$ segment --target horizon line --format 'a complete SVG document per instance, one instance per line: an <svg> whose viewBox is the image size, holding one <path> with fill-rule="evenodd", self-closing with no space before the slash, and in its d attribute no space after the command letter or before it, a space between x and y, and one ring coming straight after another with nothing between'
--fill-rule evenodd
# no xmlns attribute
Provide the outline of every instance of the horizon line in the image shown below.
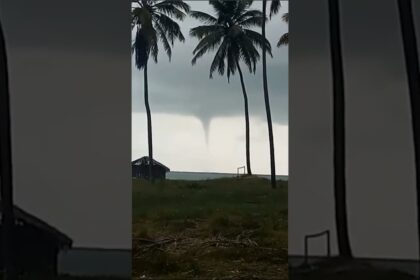
<svg viewBox="0 0 420 280"><path fill-rule="evenodd" d="M212 171L189 171L175 170L171 170L168 172L173 172L196 173L203 173L220 174L229 174L236 175L237 173L224 172ZM257 173L251 175L258 175L269 176L272 174L255 174ZM280 174L276 174L276 176L286 176L288 177L290 175ZM244 173L239 173L242 174Z"/></svg>

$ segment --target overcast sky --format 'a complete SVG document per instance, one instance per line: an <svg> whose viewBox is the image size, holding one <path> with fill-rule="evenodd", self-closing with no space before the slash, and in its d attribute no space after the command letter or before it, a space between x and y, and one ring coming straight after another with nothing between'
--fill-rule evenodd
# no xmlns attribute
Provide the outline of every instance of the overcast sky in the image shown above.
<svg viewBox="0 0 420 280"><path fill-rule="evenodd" d="M200 25L200 21L187 17L180 25L186 39L185 43L175 42L171 63L163 51L160 52L158 64L151 63L149 67L149 93L153 124L154 158L176 171L196 171L235 172L237 167L245 165L245 129L243 100L239 77L233 77L229 84L226 77L215 74L213 79L209 79L209 68L215 52L203 56L195 66L191 66L192 52L199 40L188 36L190 28ZM288 2L282 2L282 7L279 14L273 17L267 26L267 37L273 46L273 58L267 58L268 80L273 121L277 173L283 175L288 174L288 47L277 48L276 44L281 35L288 31L288 25L282 21L281 15L288 11ZM267 127L262 86L261 62L255 75L244 70L244 77L249 97L251 129L251 161L253 173L270 173ZM133 63L132 68L132 160L147 154L147 135L143 91L143 72L138 70ZM188 1L192 9L213 13L212 8L207 1ZM256 1L252 8L261 9L262 1Z"/></svg>
<svg viewBox="0 0 420 280"><path fill-rule="evenodd" d="M341 2L342 37L345 81L346 85L347 181L350 242L356 257L418 259L413 142L411 130L409 99L397 5L397 1L391 0L378 1L350 0ZM332 151L332 89L329 43L327 1L321 0L311 1L295 0L291 8L292 22L289 30L293 36L290 46L290 139L289 254L303 254L304 235L332 230L332 252L337 253L334 214ZM326 255L325 240L320 239L311 241L310 254ZM418 34L420 39L420 4L413 0Z"/></svg>

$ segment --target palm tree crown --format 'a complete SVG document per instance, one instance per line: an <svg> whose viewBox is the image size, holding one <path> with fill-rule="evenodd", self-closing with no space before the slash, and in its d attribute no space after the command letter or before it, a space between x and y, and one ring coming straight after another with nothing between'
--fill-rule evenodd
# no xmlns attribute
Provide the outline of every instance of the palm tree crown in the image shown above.
<svg viewBox="0 0 420 280"><path fill-rule="evenodd" d="M191 11L190 15L206 24L191 29L190 35L196 37L200 40L193 52L194 56L192 60L193 64L206 53L217 49L216 53L210 68L210 79L216 69L220 75L224 75L226 67L228 80L236 71L239 61L242 60L249 69L250 72L255 72L256 64L260 57L257 48L262 48L263 42L265 42L268 51L271 55L271 47L269 42L263 38L261 34L248 28L261 26L264 17L260 10L249 9L253 1L249 0L223 1L224 0L210 0L209 2L216 14L216 17L200 11Z"/></svg>
<svg viewBox="0 0 420 280"><path fill-rule="evenodd" d="M157 62L158 54L158 42L161 41L165 51L170 59L172 54L172 47L176 39L184 43L185 39L177 22L171 18L183 20L190 9L188 4L180 0L165 0L161 1L153 0L132 0L133 5L132 14L132 28L136 28L136 34L132 48L135 53L135 60L136 66L140 69L144 68L151 53L154 62Z"/></svg>

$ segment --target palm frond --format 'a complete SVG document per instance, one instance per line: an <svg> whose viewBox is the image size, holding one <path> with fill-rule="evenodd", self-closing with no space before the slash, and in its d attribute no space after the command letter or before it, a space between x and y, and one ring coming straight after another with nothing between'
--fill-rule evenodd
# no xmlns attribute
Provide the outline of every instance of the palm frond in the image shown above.
<svg viewBox="0 0 420 280"><path fill-rule="evenodd" d="M198 58L202 57L205 53L215 49L220 42L222 41L223 37L221 32L217 33L214 33L210 34L202 39L197 46L193 51L194 56L192 60L192 61L193 66L196 62Z"/></svg>
<svg viewBox="0 0 420 280"><path fill-rule="evenodd" d="M168 16L162 13L158 13L154 15L154 20L161 25L167 35L171 41L173 43L175 39L177 39L182 42L186 41L181 31L179 24L173 20Z"/></svg>
<svg viewBox="0 0 420 280"><path fill-rule="evenodd" d="M236 7L234 11L234 18L235 20L242 16L243 14L247 12L247 8L248 10L251 5L252 5L253 1L254 0L242 0L238 1L231 1L236 4Z"/></svg>
<svg viewBox="0 0 420 280"><path fill-rule="evenodd" d="M289 13L284 13L282 17L283 21L287 23L289 23Z"/></svg>
<svg viewBox="0 0 420 280"><path fill-rule="evenodd" d="M170 61L171 61L172 51L170 42L169 42L164 29L160 24L156 24L156 28L160 39L164 48L164 49L168 56L169 60ZM173 42L172 43L173 45Z"/></svg>
<svg viewBox="0 0 420 280"><path fill-rule="evenodd" d="M257 27L261 27L263 21L263 17L252 17L244 20L239 23L237 24L239 24L244 28Z"/></svg>
<svg viewBox="0 0 420 280"><path fill-rule="evenodd" d="M224 17L225 15L232 14L232 12L231 10L230 12L228 7L226 7L226 3L230 1L218 0L209 0L209 4L212 6L215 11L218 18Z"/></svg>
<svg viewBox="0 0 420 280"><path fill-rule="evenodd" d="M212 62L210 69L210 78L213 78L213 74L216 69L217 69L220 75L224 75L225 67L225 63L224 61L227 53L229 42L229 41L226 37L221 44Z"/></svg>
<svg viewBox="0 0 420 280"><path fill-rule="evenodd" d="M282 35L279 40L277 44L277 47L279 47L283 45L288 45L289 43L288 33L286 33Z"/></svg>
<svg viewBox="0 0 420 280"><path fill-rule="evenodd" d="M181 10L186 13L189 13L190 11L190 7L185 1L181 0L164 0L152 6L155 8L159 10L160 9L163 7L167 8L169 5L169 7L173 7Z"/></svg>
<svg viewBox="0 0 420 280"><path fill-rule="evenodd" d="M269 53L271 57L272 55L272 50L270 42L262 36L263 35L255 31L249 29L245 29L244 31L248 38L256 45L262 50L264 42L265 42L266 48L267 53Z"/></svg>
<svg viewBox="0 0 420 280"><path fill-rule="evenodd" d="M280 0L273 0L271 1L270 10L270 17L271 19L272 15L277 14L280 9L281 5L281 4Z"/></svg>
<svg viewBox="0 0 420 280"><path fill-rule="evenodd" d="M217 23L217 19L214 17L206 13L199 11L191 11L190 14L190 16L206 24L215 24Z"/></svg>
<svg viewBox="0 0 420 280"><path fill-rule="evenodd" d="M158 61L158 50L159 52L158 43L158 37L156 29L153 27L151 28L150 39L149 38L148 41L150 49L150 54L152 57L155 63L159 62Z"/></svg>
<svg viewBox="0 0 420 280"><path fill-rule="evenodd" d="M186 16L186 14L189 10L189 6L181 1L169 0L165 0L167 1L160 2L153 6L154 9L158 12L166 15L170 17L174 17L179 20L183 20ZM182 4L186 5L186 7L183 6L179 7L175 5L174 4L179 2Z"/></svg>
<svg viewBox="0 0 420 280"><path fill-rule="evenodd" d="M228 83L230 80L230 76L235 74L237 67L237 62L239 59L239 52L238 48L236 48L235 44L231 44L231 46L227 51L227 75Z"/></svg>
<svg viewBox="0 0 420 280"><path fill-rule="evenodd" d="M240 22L246 19L253 17L263 17L263 13L259 10L255 10L255 9L253 10L247 10L240 15L237 19L237 24L240 24Z"/></svg>
<svg viewBox="0 0 420 280"><path fill-rule="evenodd" d="M179 20L183 20L186 16L186 14L175 7L171 6L167 5L169 6L163 6L158 9L159 12L166 15L170 17L173 17Z"/></svg>
<svg viewBox="0 0 420 280"><path fill-rule="evenodd" d="M199 39L200 39L213 33L219 33L224 31L224 27L223 26L215 25L204 25L206 26L201 26L195 27L190 30L190 35Z"/></svg>
<svg viewBox="0 0 420 280"><path fill-rule="evenodd" d="M278 47L285 45L288 45L289 43L288 32L284 34L283 34L279 40L277 44L277 48ZM282 17L283 21L287 23L289 22L289 13L284 13Z"/></svg>
<svg viewBox="0 0 420 280"><path fill-rule="evenodd" d="M255 73L257 61L259 60L260 56L258 52L253 44L249 39L248 37L244 36L244 40L242 43L243 46L240 50L240 56L251 73Z"/></svg>

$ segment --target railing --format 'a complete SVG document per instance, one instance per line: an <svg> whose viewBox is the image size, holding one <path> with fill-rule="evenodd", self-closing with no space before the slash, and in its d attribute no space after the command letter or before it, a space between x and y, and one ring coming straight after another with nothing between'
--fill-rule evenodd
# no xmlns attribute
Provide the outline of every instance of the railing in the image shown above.
<svg viewBox="0 0 420 280"><path fill-rule="evenodd" d="M243 169L243 174L247 173L246 172L245 166L240 166L242 167L238 167L237 170L237 176L239 179L240 175L239 171Z"/></svg>
<svg viewBox="0 0 420 280"><path fill-rule="evenodd" d="M330 232L331 231L327 230L316 234L306 235L304 241L305 257L305 261L304 259L305 264L308 264L308 240L311 238L315 238L320 237L326 235L327 243L327 253L328 259L331 255L330 242Z"/></svg>

